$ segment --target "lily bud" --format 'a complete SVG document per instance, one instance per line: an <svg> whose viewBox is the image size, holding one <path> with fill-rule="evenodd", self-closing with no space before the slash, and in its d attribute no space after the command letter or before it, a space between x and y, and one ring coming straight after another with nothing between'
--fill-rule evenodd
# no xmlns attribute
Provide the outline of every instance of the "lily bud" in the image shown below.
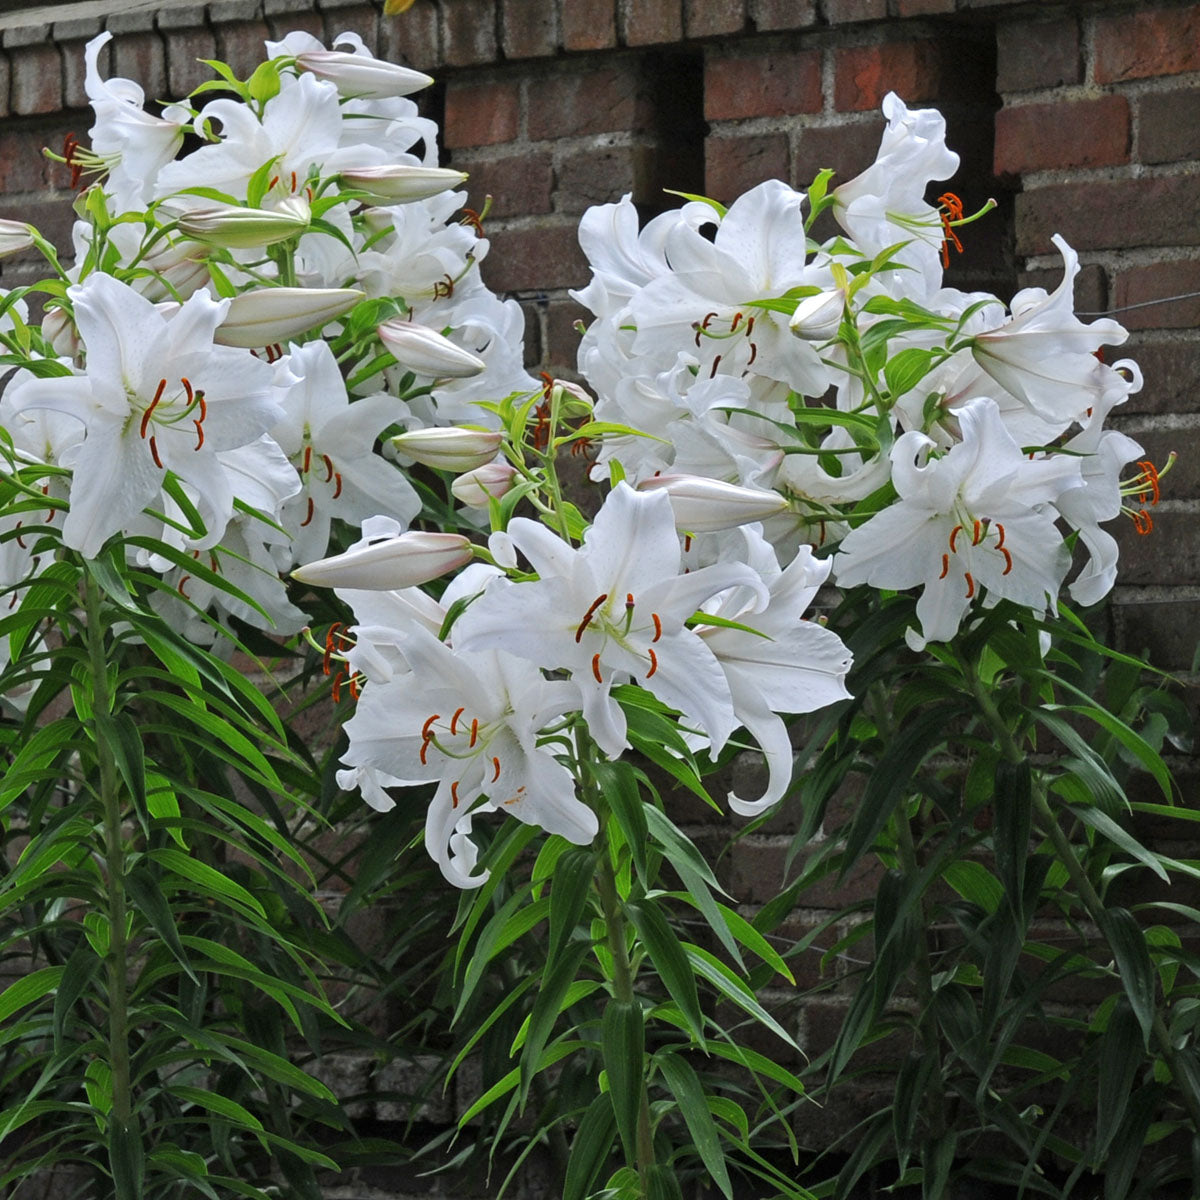
<svg viewBox="0 0 1200 1200"><path fill-rule="evenodd" d="M76 327L64 308L54 307L46 310L42 323L42 333L57 355L73 360L79 352L82 344Z"/></svg>
<svg viewBox="0 0 1200 1200"><path fill-rule="evenodd" d="M347 311L363 298L364 293L357 289L330 289L267 287L243 293L231 299L225 319L214 333L214 342L223 345L251 349L274 345L321 327Z"/></svg>
<svg viewBox="0 0 1200 1200"><path fill-rule="evenodd" d="M409 321L393 319L379 325L377 332L386 349L392 353L402 365L418 374L436 378L469 378L486 370L486 362L455 344L433 329Z"/></svg>
<svg viewBox="0 0 1200 1200"><path fill-rule="evenodd" d="M312 586L370 590L395 590L422 584L467 564L473 556L472 544L463 535L435 532L411 531L305 565L291 572L291 578Z"/></svg>
<svg viewBox="0 0 1200 1200"><path fill-rule="evenodd" d="M396 450L423 465L457 473L471 471L494 460L502 439L502 434L497 431L477 430L459 427L437 427L410 431L391 438L390 443Z"/></svg>
<svg viewBox="0 0 1200 1200"><path fill-rule="evenodd" d="M829 340L838 333L845 306L845 297L841 291L836 289L821 292L801 300L789 322L790 328L794 334L806 340L821 342Z"/></svg>
<svg viewBox="0 0 1200 1200"><path fill-rule="evenodd" d="M371 200L388 204L409 203L427 199L462 184L468 178L467 173L447 168L400 164L385 166L367 166L341 171L341 180L350 187L368 193Z"/></svg>
<svg viewBox="0 0 1200 1200"><path fill-rule="evenodd" d="M787 510L789 502L777 492L744 487L705 477L686 475L662 475L645 480L637 486L639 491L661 490L667 492L670 499L677 528L690 533L713 532L763 520Z"/></svg>
<svg viewBox="0 0 1200 1200"><path fill-rule="evenodd" d="M555 378L552 382L552 388L559 391L559 411L561 416L566 419L589 417L593 414L593 400L581 386L570 381Z"/></svg>
<svg viewBox="0 0 1200 1200"><path fill-rule="evenodd" d="M451 484L451 493L463 504L471 508L486 509L491 499L498 499L511 489L517 469L507 462L491 462L457 477Z"/></svg>
<svg viewBox="0 0 1200 1200"><path fill-rule="evenodd" d="M0 219L0 257L4 257L28 248L34 244L32 226L23 222L7 219Z"/></svg>
<svg viewBox="0 0 1200 1200"><path fill-rule="evenodd" d="M225 248L255 248L286 240L304 232L309 226L309 217L285 210L268 210L235 206L215 206L208 208L188 211L180 214L177 221L180 232L193 240Z"/></svg>
<svg viewBox="0 0 1200 1200"><path fill-rule="evenodd" d="M348 96L378 98L406 96L431 85L434 81L432 77L421 72L380 60L370 56L335 50L304 51L296 57L296 65L301 69L333 83L341 95Z"/></svg>

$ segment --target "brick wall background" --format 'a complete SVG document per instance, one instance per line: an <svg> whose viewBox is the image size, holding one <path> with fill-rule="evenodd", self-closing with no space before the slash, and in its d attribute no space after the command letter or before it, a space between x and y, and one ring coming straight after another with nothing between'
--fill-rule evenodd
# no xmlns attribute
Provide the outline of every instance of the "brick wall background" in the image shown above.
<svg viewBox="0 0 1200 1200"><path fill-rule="evenodd" d="M67 172L40 153L91 125L82 88L84 42L105 27L114 33L107 69L140 80L151 97L183 94L208 75L198 58L221 56L243 73L259 58L262 39L302 27L324 38L354 29L380 54L431 72L439 81L424 103L443 127L444 161L468 171L473 206L492 195L486 281L523 301L530 364L561 375L574 364L575 321L586 314L566 293L588 279L574 233L582 210L630 191L646 216L675 203L663 186L726 200L769 176L803 187L822 166L849 178L873 158L882 124L877 107L887 90L943 110L964 165L952 185L971 212L990 194L1000 203L993 216L964 230L966 253L952 265L950 282L1010 294L1031 283L1054 287L1061 267L1049 237L1061 232L1081 254L1077 308L1092 315L1117 309L1147 383L1113 422L1140 440L1159 463L1172 448L1181 454L1147 538L1122 521L1122 570L1109 617L1117 642L1180 674L1194 692L1193 658L1200 635L1200 332L1200 298L1164 299L1200 290L1200 3L1024 0L417 0L405 15L384 19L380 3L349 0L212 0L207 3L92 0L21 8L0 18L0 215L31 219L63 246L72 220ZM789 834L769 829L739 843L728 862L731 883L744 903L760 903L776 891ZM840 1000L836 987L800 1015L801 1040L818 1052L836 1029ZM853 1106L802 1121L807 1144L819 1145L852 1114ZM873 892L868 874L823 899L830 907ZM29 265L9 259L0 270L5 287L25 279ZM816 907L795 917L798 934L821 918Z"/></svg>

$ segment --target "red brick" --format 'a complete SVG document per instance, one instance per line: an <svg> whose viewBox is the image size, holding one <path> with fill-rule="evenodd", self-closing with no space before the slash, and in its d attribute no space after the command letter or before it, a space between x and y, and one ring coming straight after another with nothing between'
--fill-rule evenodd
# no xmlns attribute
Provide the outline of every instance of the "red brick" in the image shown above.
<svg viewBox="0 0 1200 1200"><path fill-rule="evenodd" d="M827 127L804 125L797 131L794 144L794 176L791 184L798 188L807 188L820 170L828 168L837 171L831 186L836 186L853 178L874 162L881 140L881 122L873 120Z"/></svg>
<svg viewBox="0 0 1200 1200"><path fill-rule="evenodd" d="M45 158L41 151L47 140L46 132L39 130L13 130L8 132L0 132L0 192L7 196L24 192L40 191L52 184L65 186L69 183L70 170ZM24 218L37 223L38 215L30 213ZM54 148L61 151L61 138Z"/></svg>
<svg viewBox="0 0 1200 1200"><path fill-rule="evenodd" d="M273 14L268 13L269 24L273 40L280 40L290 32L297 30L309 33L320 40L324 39L324 23L320 13L313 8L306 11L292 11Z"/></svg>
<svg viewBox="0 0 1200 1200"><path fill-rule="evenodd" d="M887 0L823 0L823 13L827 22L832 25L882 20L887 17Z"/></svg>
<svg viewBox="0 0 1200 1200"><path fill-rule="evenodd" d="M723 203L730 203L749 188L767 179L788 177L788 145L786 135L773 133L730 137L708 137L705 142L705 194Z"/></svg>
<svg viewBox="0 0 1200 1200"><path fill-rule="evenodd" d="M835 50L835 107L840 111L859 111L878 108L888 91L895 91L909 103L939 98L950 45L930 40L922 40L843 48Z"/></svg>
<svg viewBox="0 0 1200 1200"><path fill-rule="evenodd" d="M955 0L894 0L895 15L901 18L952 13L955 9Z"/></svg>
<svg viewBox="0 0 1200 1200"><path fill-rule="evenodd" d="M657 147L643 143L592 146L562 155L558 164L556 197L558 211L580 213L592 205L614 202L629 192L635 204L654 204L660 200L663 188L674 182L659 167L661 157Z"/></svg>
<svg viewBox="0 0 1200 1200"><path fill-rule="evenodd" d="M1200 411L1200 396L1197 392L1196 381L1200 376L1200 341L1188 340L1166 341L1150 341L1136 335L1120 348L1120 353L1137 361L1142 369L1146 384L1140 392L1129 397L1121 409L1122 414L1155 414ZM1117 314L1118 320L1126 314Z"/></svg>
<svg viewBox="0 0 1200 1200"><path fill-rule="evenodd" d="M166 59L168 79L168 90L172 98L183 98L201 83L214 78L213 70L199 60L217 58L215 39L210 29L198 28L170 29L166 42Z"/></svg>
<svg viewBox="0 0 1200 1200"><path fill-rule="evenodd" d="M218 41L218 56L230 65L239 78L246 78L264 59L264 43L270 32L265 21L240 21L232 23L216 25Z"/></svg>
<svg viewBox="0 0 1200 1200"><path fill-rule="evenodd" d="M1161 468L1173 451L1177 454L1177 460L1160 484L1162 497L1169 500L1200 500L1200 430L1193 427L1162 430L1140 430L1132 436L1142 445L1145 452L1144 457ZM1190 653L1194 653L1200 643L1200 638L1193 643ZM1136 467L1129 467L1126 473L1131 476L1136 472Z"/></svg>
<svg viewBox="0 0 1200 1200"><path fill-rule="evenodd" d="M1121 520L1107 526L1120 545L1118 580L1125 585L1160 585L1179 586L1200 584L1200 540L1197 536L1196 519L1192 512L1160 511L1152 513L1154 528L1145 537L1136 533L1132 521Z"/></svg>
<svg viewBox="0 0 1200 1200"><path fill-rule="evenodd" d="M1048 185L1016 196L1016 250L1020 255L1051 252L1050 236L1058 232L1076 249L1125 248L1133 246L1179 245L1200 245L1200 176L1176 176Z"/></svg>
<svg viewBox="0 0 1200 1200"><path fill-rule="evenodd" d="M1102 84L1131 79L1168 75L1200 69L1200 6L1191 4L1178 8L1142 8L1118 15L1097 18L1094 30L1094 79Z"/></svg>
<svg viewBox="0 0 1200 1200"><path fill-rule="evenodd" d="M1200 89L1190 88L1165 92L1146 93L1138 97L1136 103L1139 115L1139 128L1136 158L1143 163L1157 163L1194 160L1200 156Z"/></svg>
<svg viewBox="0 0 1200 1200"><path fill-rule="evenodd" d="M11 106L13 114L28 115L55 112L62 108L62 66L58 48L52 45L16 47L10 54L11 70Z"/></svg>
<svg viewBox="0 0 1200 1200"><path fill-rule="evenodd" d="M536 370L542 363L542 314L545 308L545 301L525 301L520 304L524 318L523 365L530 370Z"/></svg>
<svg viewBox="0 0 1200 1200"><path fill-rule="evenodd" d="M134 80L142 86L148 101L173 98L168 85L166 55L162 38L155 32L147 31L126 34L115 38L107 48L112 50L111 74Z"/></svg>
<svg viewBox="0 0 1200 1200"><path fill-rule="evenodd" d="M616 25L615 0L561 0L562 37L564 49L581 51L606 49L616 45Z"/></svg>
<svg viewBox="0 0 1200 1200"><path fill-rule="evenodd" d="M538 81L529 105L528 134L532 140L558 138L619 131L636 132L650 125L653 115L649 95L649 82L631 61L626 59L613 66L584 71L580 70L547 76Z"/></svg>
<svg viewBox="0 0 1200 1200"><path fill-rule="evenodd" d="M557 48L556 6L546 3L542 0L503 0L501 11L502 44L505 57L512 59L541 57L554 54Z"/></svg>
<svg viewBox="0 0 1200 1200"><path fill-rule="evenodd" d="M493 0L455 0L442 6L443 22L443 54L445 63L452 66L474 65L494 62L497 58L496 21L496 6Z"/></svg>
<svg viewBox="0 0 1200 1200"><path fill-rule="evenodd" d="M589 277L586 260L578 244L575 223L566 224L540 225L526 228L489 231L491 249L481 268L483 279L494 290L504 293L584 286Z"/></svg>
<svg viewBox="0 0 1200 1200"><path fill-rule="evenodd" d="M518 84L513 80L474 84L452 81L447 88L444 127L444 143L449 148L498 144L514 141L518 135L520 103Z"/></svg>
<svg viewBox="0 0 1200 1200"><path fill-rule="evenodd" d="M1001 93L1074 84L1083 81L1083 68L1078 21L1072 17L1035 23L1023 21L1004 23L997 26L997 88Z"/></svg>
<svg viewBox="0 0 1200 1200"><path fill-rule="evenodd" d="M499 218L547 213L552 207L553 173L549 154L523 152L502 157L478 159L462 165L462 169L469 172L467 186L471 206L479 210L487 195L493 196L492 217Z"/></svg>
<svg viewBox="0 0 1200 1200"><path fill-rule="evenodd" d="M325 28L325 35L323 39L327 44L332 44L335 38L344 32L357 33L363 40L368 49L374 52L378 45L378 32L380 21L378 7L364 3L355 5L329 6L324 8Z"/></svg>
<svg viewBox="0 0 1200 1200"><path fill-rule="evenodd" d="M11 71L8 56L0 53L0 118L8 116L10 112L10 91Z"/></svg>
<svg viewBox="0 0 1200 1200"><path fill-rule="evenodd" d="M85 41L77 40L59 42L62 58L63 109L78 109L87 107L88 103L84 85L85 75L84 52ZM102 48L99 64L100 74L106 78L113 74L111 67L111 43ZM151 97L160 93L148 92ZM7 102L7 87L4 95Z"/></svg>
<svg viewBox="0 0 1200 1200"><path fill-rule="evenodd" d="M1163 262L1129 269L1117 275L1112 306L1119 309L1169 297L1200 291L1200 259ZM1129 329L1176 328L1195 328L1200 326L1200 298L1194 298L1133 308L1129 311L1118 313L1118 319Z"/></svg>
<svg viewBox="0 0 1200 1200"><path fill-rule="evenodd" d="M816 0L749 0L749 17L759 32L785 30L806 29L819 24Z"/></svg>
<svg viewBox="0 0 1200 1200"><path fill-rule="evenodd" d="M997 176L1017 176L1037 170L1115 165L1129 161L1130 137L1130 113L1125 96L1113 94L1095 99L1005 107L996 114L994 163Z"/></svg>
<svg viewBox="0 0 1200 1200"><path fill-rule="evenodd" d="M632 46L668 43L679 41L683 35L681 0L625 0L622 29L624 44Z"/></svg>
<svg viewBox="0 0 1200 1200"><path fill-rule="evenodd" d="M380 19L380 55L389 61L398 62L428 71L442 63L438 33L438 11L433 0L415 0L411 8L401 14Z"/></svg>
<svg viewBox="0 0 1200 1200"><path fill-rule="evenodd" d="M712 55L706 60L705 72L704 115L709 120L783 116L820 111L822 103L821 72L821 55L819 50L778 50L754 55Z"/></svg>
<svg viewBox="0 0 1200 1200"><path fill-rule="evenodd" d="M690 38L702 38L742 32L746 21L746 0L685 0L684 20L686 36Z"/></svg>

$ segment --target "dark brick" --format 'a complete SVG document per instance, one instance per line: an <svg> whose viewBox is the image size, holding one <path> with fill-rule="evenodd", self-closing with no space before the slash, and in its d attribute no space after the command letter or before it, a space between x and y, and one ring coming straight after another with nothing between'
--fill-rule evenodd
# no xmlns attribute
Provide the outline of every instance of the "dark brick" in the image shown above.
<svg viewBox="0 0 1200 1200"><path fill-rule="evenodd" d="M767 179L788 177L788 146L786 134L778 133L724 137L710 137L705 140L705 194L723 203L730 203L749 188Z"/></svg>
<svg viewBox="0 0 1200 1200"><path fill-rule="evenodd" d="M271 35L265 20L255 21L242 21L226 24L214 24L218 42L218 56L230 65L239 78L246 78L264 60L264 41Z"/></svg>
<svg viewBox="0 0 1200 1200"><path fill-rule="evenodd" d="M826 21L832 25L882 20L887 17L887 0L823 0L822 9Z"/></svg>
<svg viewBox="0 0 1200 1200"><path fill-rule="evenodd" d="M578 51L606 49L616 45L616 15L615 0L562 0L560 17L562 25L562 39L565 50Z"/></svg>
<svg viewBox="0 0 1200 1200"><path fill-rule="evenodd" d="M794 173L793 186L806 187L821 169L830 168L836 171L833 186L845 182L859 174L874 161L879 147L882 128L878 120L826 127L805 125L801 127L795 137L794 148Z"/></svg>
<svg viewBox="0 0 1200 1200"><path fill-rule="evenodd" d="M895 15L901 18L932 15L939 15L953 12L955 8L955 0L894 0L894 6Z"/></svg>
<svg viewBox="0 0 1200 1200"><path fill-rule="evenodd" d="M650 125L653 115L648 81L633 61L625 59L610 67L557 74L539 80L531 97L528 116L528 135L531 140L558 138L619 131L637 132Z"/></svg>
<svg viewBox="0 0 1200 1200"><path fill-rule="evenodd" d="M1039 170L1104 166L1128 162L1130 146L1130 116L1128 103L1124 95L1108 95L1095 99L1005 107L996 114L994 163L997 176L1016 176Z"/></svg>
<svg viewBox="0 0 1200 1200"><path fill-rule="evenodd" d="M10 103L11 87L11 70L8 55L0 53L0 118L8 116L11 111Z"/></svg>
<svg viewBox="0 0 1200 1200"><path fill-rule="evenodd" d="M785 865L789 854L790 838L767 839L751 834L735 842L727 855L727 887L739 903L763 904L773 900L803 867L799 861L788 870ZM836 881L835 871L805 889L802 899L804 909L837 909L874 896L883 868L872 856L865 856L840 886Z"/></svg>
<svg viewBox="0 0 1200 1200"><path fill-rule="evenodd" d="M1200 341L1149 341L1135 335L1120 350L1121 355L1135 359L1141 367L1145 382L1142 390L1128 399L1121 409L1122 413L1151 414L1200 411L1200 395L1195 382L1200 378ZM1119 320L1127 314L1117 314Z"/></svg>
<svg viewBox="0 0 1200 1200"><path fill-rule="evenodd" d="M269 3L265 6L269 26L273 40L280 40L287 34L295 30L306 32L320 40L324 40L325 34L324 22L321 15L315 8L304 11L283 11L276 13L272 12L272 7Z"/></svg>
<svg viewBox="0 0 1200 1200"><path fill-rule="evenodd" d="M683 35L681 0L623 0L622 7L624 19L621 26L624 44L632 46L669 43L679 41Z"/></svg>
<svg viewBox="0 0 1200 1200"><path fill-rule="evenodd" d="M166 58L169 94L175 98L183 98L201 83L213 78L213 70L199 60L217 58L216 45L212 31L202 27L170 29L166 39Z"/></svg>
<svg viewBox="0 0 1200 1200"><path fill-rule="evenodd" d="M1200 291L1200 260L1191 259L1156 263L1123 271L1116 276L1113 300L1114 307L1119 309ZM1195 328L1200 326L1200 298L1194 297L1134 308L1117 314L1120 321L1130 330L1161 328Z"/></svg>
<svg viewBox="0 0 1200 1200"><path fill-rule="evenodd" d="M820 111L822 103L821 72L821 53L817 50L776 50L752 55L712 54L705 63L704 115L709 120L783 116Z"/></svg>
<svg viewBox="0 0 1200 1200"><path fill-rule="evenodd" d="M62 63L63 109L79 109L87 107L88 101L85 90L84 42L76 40L59 41ZM99 66L101 75L106 78L112 74L111 64L111 43L102 49Z"/></svg>
<svg viewBox="0 0 1200 1200"><path fill-rule="evenodd" d="M447 90L443 136L445 145L449 148L498 144L513 141L518 135L520 105L517 81L503 81L475 84L452 81Z"/></svg>
<svg viewBox="0 0 1200 1200"><path fill-rule="evenodd" d="M542 0L503 0L501 12L502 45L505 56L512 59L543 57L554 54L557 48L556 6L547 4Z"/></svg>
<svg viewBox="0 0 1200 1200"><path fill-rule="evenodd" d="M618 201L624 193L631 193L635 203L642 204L656 201L665 181L656 169L659 156L656 147L640 143L620 143L588 147L562 156L558 165L556 195L558 211L580 213L592 205Z"/></svg>
<svg viewBox="0 0 1200 1200"><path fill-rule="evenodd" d="M321 4L325 25L325 35L323 39L329 46L344 32L353 32L360 36L369 50L376 52L380 19L378 8L372 5L351 0L351 3ZM463 0L456 0L456 8Z"/></svg>
<svg viewBox="0 0 1200 1200"><path fill-rule="evenodd" d="M817 25L819 21L816 0L749 0L749 17L758 31L770 31L804 29Z"/></svg>
<svg viewBox="0 0 1200 1200"><path fill-rule="evenodd" d="M1131 521L1120 521L1108 527L1120 545L1119 581L1125 585L1194 585L1200 582L1200 539L1196 535L1196 515L1186 512L1159 511L1152 513L1154 529L1146 536L1138 535Z"/></svg>
<svg viewBox="0 0 1200 1200"><path fill-rule="evenodd" d="M1177 176L1049 185L1016 196L1016 249L1019 254L1049 253L1051 234L1058 232L1076 249L1123 248L1143 246L1200 244L1200 176Z"/></svg>
<svg viewBox="0 0 1200 1200"><path fill-rule="evenodd" d="M69 179L69 169L46 159L41 152L47 137L44 131L15 129L0 133L0 192L7 196L19 193L39 191L53 184L66 185ZM37 223L37 217L31 214L24 218Z"/></svg>
<svg viewBox="0 0 1200 1200"><path fill-rule="evenodd" d="M840 48L835 51L835 107L840 111L859 111L878 108L887 93L894 90L909 103L935 99L941 95L947 64L953 61L955 49L951 43L932 40L919 40Z"/></svg>
<svg viewBox="0 0 1200 1200"><path fill-rule="evenodd" d="M21 46L10 51L11 75L11 111L17 115L41 114L59 111L63 107L62 64L58 48L52 45Z"/></svg>
<svg viewBox="0 0 1200 1200"><path fill-rule="evenodd" d="M111 51L112 74L138 82L142 86L148 101L168 99L173 99L168 86L166 55L162 37L153 30L115 37L108 47Z"/></svg>
<svg viewBox="0 0 1200 1200"><path fill-rule="evenodd" d="M1082 82L1083 68L1078 21L1072 17L1033 24L1023 21L1000 24L997 29L997 88L1001 93L1067 85Z"/></svg>
<svg viewBox="0 0 1200 1200"><path fill-rule="evenodd" d="M1074 308L1077 313L1094 314L1104 312L1108 306L1108 281L1106 269L1098 264L1088 264L1081 267L1074 284ZM1061 268L1022 272L1018 277L1019 288L1040 287L1050 292L1056 289L1062 281L1063 275ZM1095 318L1083 317L1084 321Z"/></svg>
<svg viewBox="0 0 1200 1200"><path fill-rule="evenodd" d="M463 66L495 62L497 55L494 0L454 0L449 4L442 5L443 55L445 63L451 66Z"/></svg>
<svg viewBox="0 0 1200 1200"><path fill-rule="evenodd" d="M575 223L539 225L527 228L490 231L491 249L481 268L484 281L494 290L505 293L583 286L588 277L586 260L578 244Z"/></svg>
<svg viewBox="0 0 1200 1200"><path fill-rule="evenodd" d="M1137 159L1145 163L1156 163L1193 160L1200 157L1200 89L1189 88L1164 92L1147 93L1138 97L1136 103L1139 115Z"/></svg>
<svg viewBox="0 0 1200 1200"><path fill-rule="evenodd" d="M1165 599L1153 601L1124 603L1119 601L1113 605L1118 631L1118 646L1130 653L1145 657L1158 668L1169 671L1193 671L1197 648L1200 644L1200 601ZM1195 781L1191 781L1191 786L1184 795L1195 796ZM1147 798L1161 804L1161 794Z"/></svg>
<svg viewBox="0 0 1200 1200"><path fill-rule="evenodd" d="M524 301L520 306L524 315L523 364L528 370L536 370L542 364L542 315L545 305L534 301Z"/></svg>
<svg viewBox="0 0 1200 1200"><path fill-rule="evenodd" d="M414 4L404 13L389 17L382 17L380 21L380 55L388 60L428 71L440 65L443 61L440 50L438 32L438 12L433 0L415 0Z"/></svg>
<svg viewBox="0 0 1200 1200"><path fill-rule="evenodd" d="M574 377L581 334L575 328L576 321L590 322L591 314L583 306L568 298L551 300L546 315L547 339L545 357L548 369L555 374L561 374L565 371Z"/></svg>
<svg viewBox="0 0 1200 1200"><path fill-rule="evenodd" d="M690 38L710 37L742 32L746 21L746 0L685 0L684 19L686 36Z"/></svg>
<svg viewBox="0 0 1200 1200"><path fill-rule="evenodd" d="M487 194L493 197L492 217L500 219L523 215L531 215L549 212L552 206L553 174L550 156L545 153L522 153L500 157L477 159L462 166L470 175L466 185L471 206L479 210Z"/></svg>
<svg viewBox="0 0 1200 1200"><path fill-rule="evenodd" d="M1124 80L1168 75L1200 70L1200 7L1191 4L1175 8L1156 7L1147 10L1144 6L1127 13L1097 18L1094 29L1094 78L1097 83L1105 84Z"/></svg>
<svg viewBox="0 0 1200 1200"><path fill-rule="evenodd" d="M1166 463L1171 453L1175 452L1178 456L1167 476L1160 481L1162 498L1169 500L1200 500L1200 428L1178 428L1166 430L1140 430L1131 436L1144 447L1146 459L1161 469ZM1136 467L1130 466L1125 473L1131 476L1136 473Z"/></svg>

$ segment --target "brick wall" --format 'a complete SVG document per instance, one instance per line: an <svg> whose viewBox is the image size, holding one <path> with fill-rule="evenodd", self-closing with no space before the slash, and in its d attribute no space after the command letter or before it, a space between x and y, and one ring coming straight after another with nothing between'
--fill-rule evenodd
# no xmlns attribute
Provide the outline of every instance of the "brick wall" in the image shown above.
<svg viewBox="0 0 1200 1200"><path fill-rule="evenodd" d="M1200 298L1156 302L1200 287L1200 3L1106 0L1073 3L1032 0L417 0L405 15L384 19L379 4L345 0L212 0L208 4L88 1L0 15L0 215L32 218L62 244L71 223L66 173L39 152L90 125L82 91L82 44L104 26L116 33L108 69L140 79L151 96L182 93L205 77L197 58L221 56L243 71L258 58L261 40L300 26L325 38L353 28L379 53L435 73L439 82L425 103L442 124L446 161L469 171L473 206L492 196L485 275L492 287L516 294L528 314L530 363L559 374L571 368L580 309L566 293L588 278L574 232L582 210L630 192L646 215L673 204L663 186L725 199L770 176L803 185L823 166L849 177L873 158L882 124L877 105L888 90L942 108L964 167L954 185L970 211L994 195L998 211L965 231L966 252L952 267L950 282L1010 294L1022 285L1056 283L1061 268L1049 237L1059 231L1081 252L1078 307L1089 314L1118 309L1147 382L1114 422L1141 440L1157 462L1173 448L1181 455L1147 538L1122 521L1123 569L1110 619L1120 642L1189 678L1200 632L1200 536L1195 521L1200 491ZM789 834L768 829L737 847L728 868L742 898L754 902L774 893ZM802 1031L818 1042L836 1026L837 990L803 1016ZM873 890L872 877L824 899L831 907ZM9 261L0 272L6 286L25 277L27 264ZM796 917L798 931L821 918L817 909Z"/></svg>

